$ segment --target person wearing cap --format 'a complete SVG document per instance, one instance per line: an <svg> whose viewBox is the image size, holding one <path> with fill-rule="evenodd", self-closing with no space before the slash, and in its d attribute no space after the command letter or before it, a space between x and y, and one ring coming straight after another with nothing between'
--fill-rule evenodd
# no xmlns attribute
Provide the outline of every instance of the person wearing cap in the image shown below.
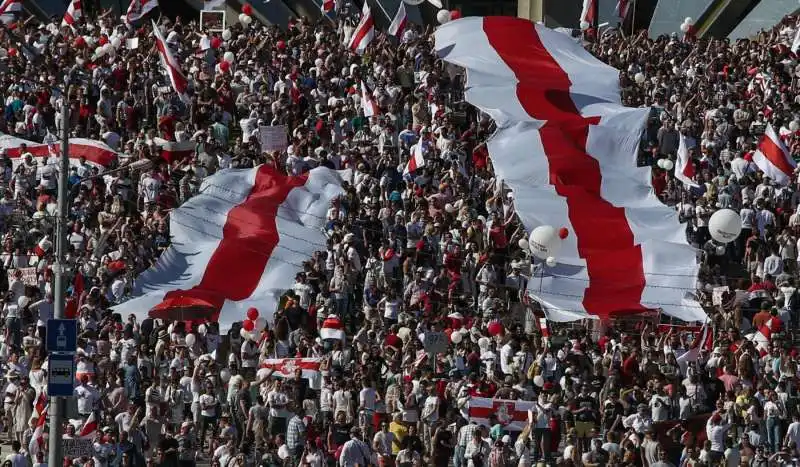
<svg viewBox="0 0 800 467"><path fill-rule="evenodd" d="M725 448L724 439L732 425L728 423L723 423L722 418L719 412L715 411L706 423L706 430L707 438L711 443L711 448L709 454L709 460L713 463L720 461L724 456L724 452Z"/></svg>

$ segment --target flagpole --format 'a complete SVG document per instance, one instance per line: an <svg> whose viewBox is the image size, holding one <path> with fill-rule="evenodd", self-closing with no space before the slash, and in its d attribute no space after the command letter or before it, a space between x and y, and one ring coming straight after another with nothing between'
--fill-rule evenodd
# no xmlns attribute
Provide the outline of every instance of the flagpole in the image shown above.
<svg viewBox="0 0 800 467"><path fill-rule="evenodd" d="M393 17L389 15L387 11L383 6L380 1L381 0L375 0L375 2L387 18L389 21L390 23L390 25L393 20ZM401 2L404 0L400 0Z"/></svg>

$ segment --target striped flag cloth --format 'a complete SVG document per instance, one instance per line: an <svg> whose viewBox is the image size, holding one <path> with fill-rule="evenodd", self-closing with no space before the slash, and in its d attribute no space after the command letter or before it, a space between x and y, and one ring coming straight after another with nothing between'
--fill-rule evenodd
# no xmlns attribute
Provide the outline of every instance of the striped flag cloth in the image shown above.
<svg viewBox="0 0 800 467"><path fill-rule="evenodd" d="M690 158L685 136L680 132L679 139L679 149L678 147L674 176L686 186L699 188L699 185L692 179L695 175L695 167Z"/></svg>
<svg viewBox="0 0 800 467"><path fill-rule="evenodd" d="M348 44L348 48L358 54L363 54L371 42L375 37L375 30L374 19L371 13L368 3L364 2L361 18L352 35Z"/></svg>
<svg viewBox="0 0 800 467"><path fill-rule="evenodd" d="M136 22L142 18L155 8L158 7L158 0L131 0L131 2L125 16L125 21L129 24Z"/></svg>
<svg viewBox="0 0 800 467"><path fill-rule="evenodd" d="M222 329L230 329L233 323L240 322L248 308L255 307L269 320L283 293L292 287L296 273L303 270L302 261L326 246L326 237L322 230L331 201L342 193L342 183L350 177L349 172L318 168L300 176L287 176L271 166L263 165L252 169L231 169L218 172L204 180L199 193L170 213L171 246L160 256L155 266L141 274L134 283L133 293L136 298L114 306L115 311L126 315L132 313L141 320L147 318L147 311L165 299L178 294L191 297L197 296L213 303L220 312L212 321L219 321ZM236 271L237 280L230 280L231 271Z"/></svg>
<svg viewBox="0 0 800 467"><path fill-rule="evenodd" d="M30 441L28 447L28 451L33 459L38 453L43 451L45 446L45 439L44 434L45 426L48 420L48 409L46 406L39 416Z"/></svg>
<svg viewBox="0 0 800 467"><path fill-rule="evenodd" d="M332 15L335 11L336 6L335 1L336 0L322 0L321 9L323 15Z"/></svg>
<svg viewBox="0 0 800 467"><path fill-rule="evenodd" d="M68 6L63 18L62 22L62 26L69 26L74 28L74 23L83 17L82 13L81 0L72 0Z"/></svg>
<svg viewBox="0 0 800 467"><path fill-rule="evenodd" d="M761 139L753 156L753 160L756 164L766 175L779 184L784 185L790 184L797 165L791 155L790 151L776 133L771 124L768 124L765 132Z"/></svg>
<svg viewBox="0 0 800 467"><path fill-rule="evenodd" d="M192 141L186 141L180 142L170 141L157 137L153 139L158 149L159 147L161 157L170 164L177 160L182 160L194 154L196 150L196 144Z"/></svg>
<svg viewBox="0 0 800 467"><path fill-rule="evenodd" d="M87 163L98 168L107 168L112 165L119 155L103 142L82 138L70 138L69 143L69 153L71 165L77 165L82 157ZM0 135L0 150L4 150L11 160L14 167L20 165L23 152L30 152L38 162L53 157L53 149L59 154L57 146L27 140L7 135ZM22 150L22 145L26 146L25 151Z"/></svg>
<svg viewBox="0 0 800 467"><path fill-rule="evenodd" d="M371 117L380 114L380 110L372 94L367 87L363 80L362 80L360 84L361 90L361 106L365 117Z"/></svg>
<svg viewBox="0 0 800 467"><path fill-rule="evenodd" d="M470 422L489 427L492 426L489 420L490 415L496 415L498 421L506 431L513 432L518 432L523 430L528 421L528 411L533 408L535 401L507 400L476 397L472 397L468 402L468 409L467 411Z"/></svg>
<svg viewBox="0 0 800 467"><path fill-rule="evenodd" d="M629 0L618 0L615 6L614 12L616 16L622 20L625 20L628 14L631 5Z"/></svg>
<svg viewBox="0 0 800 467"><path fill-rule="evenodd" d="M649 110L622 106L617 70L600 61L565 35L523 19L507 17L462 18L438 27L435 33L435 47L444 60L467 69L466 100L492 116L501 128L487 143L496 173L514 192L516 210L528 231L544 225L568 228L569 236L560 241L556 267L548 269L540 284L529 284L529 293L542 305L549 321L562 321L639 314L657 309L685 321L706 321L706 314L690 293L696 288L697 267L695 250L686 242L685 231L674 210L667 207L653 194L649 168L637 168L636 159L639 141Z"/></svg>
<svg viewBox="0 0 800 467"><path fill-rule="evenodd" d="M78 436L83 439L93 439L99 427L95 412L92 412L84 423L82 427L79 431Z"/></svg>
<svg viewBox="0 0 800 467"><path fill-rule="evenodd" d="M401 1L397 12L392 20L390 24L387 32L391 35L397 37L401 37L406 27L408 18L405 7L405 3Z"/></svg>
<svg viewBox="0 0 800 467"><path fill-rule="evenodd" d="M411 154L403 173L405 175L413 173L418 169L425 166L425 160L423 154L423 141L420 136L420 140L411 148Z"/></svg>
<svg viewBox="0 0 800 467"><path fill-rule="evenodd" d="M184 102L189 103L189 98L187 94L188 86L188 81L181 70L179 62L174 57L154 20L152 24L155 38L156 46L159 52L164 73L169 77L173 89L180 97Z"/></svg>
<svg viewBox="0 0 800 467"><path fill-rule="evenodd" d="M312 389L319 389L321 386L321 374L320 370L322 358L284 358L280 359L270 359L264 360L259 367L273 370L271 376L290 379L294 377L296 371L301 369L301 377L308 380Z"/></svg>

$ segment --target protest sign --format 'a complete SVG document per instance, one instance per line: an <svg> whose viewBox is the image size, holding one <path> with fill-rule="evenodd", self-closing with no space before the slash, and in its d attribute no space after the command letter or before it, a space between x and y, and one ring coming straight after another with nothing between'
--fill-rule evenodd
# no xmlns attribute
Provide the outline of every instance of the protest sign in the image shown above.
<svg viewBox="0 0 800 467"><path fill-rule="evenodd" d="M285 125L278 125L274 126L259 126L259 140L262 152L279 151L285 150L288 146L287 129Z"/></svg>

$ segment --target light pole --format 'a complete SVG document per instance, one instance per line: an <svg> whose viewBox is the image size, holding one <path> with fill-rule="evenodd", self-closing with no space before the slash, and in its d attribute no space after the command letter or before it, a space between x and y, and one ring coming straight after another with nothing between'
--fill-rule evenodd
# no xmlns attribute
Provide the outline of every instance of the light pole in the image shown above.
<svg viewBox="0 0 800 467"><path fill-rule="evenodd" d="M62 92L62 107L60 167L58 183L58 191L55 247L56 251L56 261L54 265L54 319L65 319L66 268L65 260L66 246L66 223L68 215L68 201L69 145L69 112L70 108L68 95L72 73L68 73L65 79L65 88ZM62 452L63 421L65 417L65 398L50 396L49 407L50 424L48 446L48 467L59 467L63 463Z"/></svg>

